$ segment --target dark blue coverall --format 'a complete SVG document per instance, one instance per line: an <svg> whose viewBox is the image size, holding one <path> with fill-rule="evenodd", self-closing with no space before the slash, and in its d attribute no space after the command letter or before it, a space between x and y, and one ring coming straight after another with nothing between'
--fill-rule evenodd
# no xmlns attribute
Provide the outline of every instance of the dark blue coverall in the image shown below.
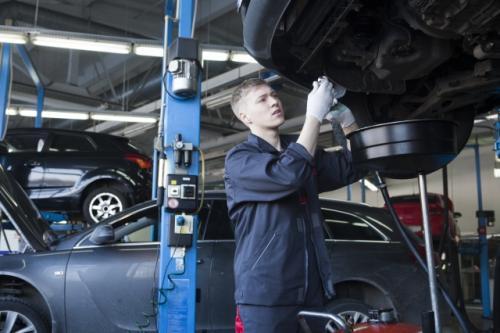
<svg viewBox="0 0 500 333"><path fill-rule="evenodd" d="M313 158L303 146L295 142L296 136L280 136L283 149L281 153L264 140L250 133L248 140L236 146L227 153L225 164L225 183L229 215L235 226L235 238L236 248L234 265L235 281L235 299L246 333L298 333L296 315L299 310L322 306L325 298L332 298L334 294L331 266L324 241L323 220L317 193L333 190L356 181L359 177L352 165L350 151L326 152L318 148Z"/></svg>

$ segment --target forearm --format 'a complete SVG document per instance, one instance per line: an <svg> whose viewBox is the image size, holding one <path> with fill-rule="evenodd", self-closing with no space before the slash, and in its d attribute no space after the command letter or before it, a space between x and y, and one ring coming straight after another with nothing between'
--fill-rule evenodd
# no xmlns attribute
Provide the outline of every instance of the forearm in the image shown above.
<svg viewBox="0 0 500 333"><path fill-rule="evenodd" d="M298 139L297 143L301 144L309 153L312 156L314 156L317 145L319 132L320 128L320 122L315 118L307 115Z"/></svg>

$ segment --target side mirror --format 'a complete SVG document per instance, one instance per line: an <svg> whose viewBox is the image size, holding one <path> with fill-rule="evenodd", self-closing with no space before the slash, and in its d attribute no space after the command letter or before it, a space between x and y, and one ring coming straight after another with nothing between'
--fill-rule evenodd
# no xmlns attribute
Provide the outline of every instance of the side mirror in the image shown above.
<svg viewBox="0 0 500 333"><path fill-rule="evenodd" d="M462 214L459 212L454 212L453 214L453 218L456 218L454 219L462 217Z"/></svg>
<svg viewBox="0 0 500 333"><path fill-rule="evenodd" d="M91 234L89 238L89 241L94 244L99 245L108 244L114 242L115 238L115 236L114 229L109 225L98 225Z"/></svg>

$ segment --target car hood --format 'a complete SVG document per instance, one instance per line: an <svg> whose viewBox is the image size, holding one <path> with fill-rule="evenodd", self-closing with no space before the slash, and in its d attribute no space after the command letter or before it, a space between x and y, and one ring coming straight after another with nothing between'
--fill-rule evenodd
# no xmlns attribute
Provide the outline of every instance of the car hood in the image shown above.
<svg viewBox="0 0 500 333"><path fill-rule="evenodd" d="M48 223L42 219L38 210L21 187L13 177L5 171L0 164L0 206L2 209L2 214L5 214L2 220L6 220L10 221L26 243L35 251L40 251L47 250L55 237Z"/></svg>

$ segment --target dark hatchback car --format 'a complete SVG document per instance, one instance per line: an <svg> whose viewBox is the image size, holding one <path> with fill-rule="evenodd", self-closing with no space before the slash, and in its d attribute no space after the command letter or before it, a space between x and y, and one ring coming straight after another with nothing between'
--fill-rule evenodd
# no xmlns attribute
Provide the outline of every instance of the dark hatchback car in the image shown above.
<svg viewBox="0 0 500 333"><path fill-rule="evenodd" d="M151 160L130 144L127 138L97 133L46 128L8 129L4 142L4 148L0 155L0 162L22 186L41 211L66 212L72 215L82 215L87 223L95 223L116 213L131 205L149 199L151 194Z"/></svg>
<svg viewBox="0 0 500 333"><path fill-rule="evenodd" d="M400 0L396 1L348 0L325 1L317 0L238 0L243 26L244 47L259 63L310 89L312 81L320 75L326 75L347 89L348 93L342 101L351 108L360 126L397 120L421 118L435 118L452 120L458 123L458 148L462 148L469 137L475 115L492 110L500 103L500 96L497 89L500 76L500 2L477 0Z"/></svg>
<svg viewBox="0 0 500 333"><path fill-rule="evenodd" d="M79 233L60 239L56 239L31 202L16 182L0 168L0 203L3 225L13 224L28 246L16 253L6 254L0 258L0 327L13 326L20 330L33 325L38 333L45 333L51 328L53 332L121 332L156 331L153 304L157 282L159 243L151 240L151 229L158 224L157 207L153 201L141 203ZM425 278L401 242L391 220L385 210L352 203L322 200L327 245L332 259L338 297L327 305L327 310L342 314L354 322L366 321L369 308L394 308L400 320L418 323L421 311L430 308ZM224 192L209 192L206 196L206 204L200 215L197 280L199 291L199 300L197 304L197 330L202 331L233 332L235 311L233 300L233 263L234 243L232 226L228 219ZM94 237L104 224L112 227L112 241L103 244Z"/></svg>

